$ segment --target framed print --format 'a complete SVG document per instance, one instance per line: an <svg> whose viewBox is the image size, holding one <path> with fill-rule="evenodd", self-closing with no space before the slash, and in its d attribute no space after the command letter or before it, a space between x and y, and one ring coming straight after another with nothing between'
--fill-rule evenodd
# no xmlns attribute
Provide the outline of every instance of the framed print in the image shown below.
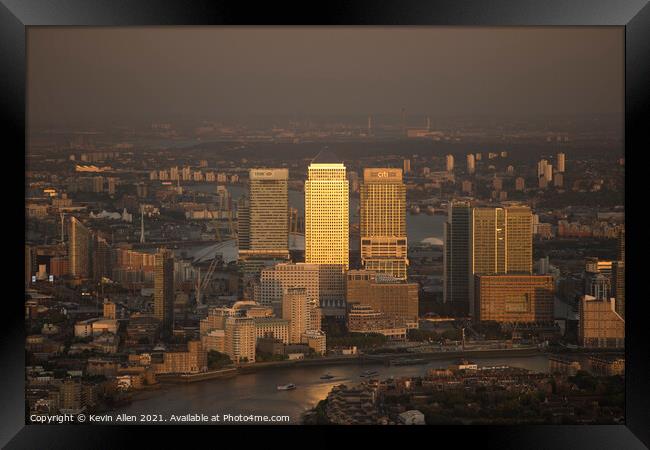
<svg viewBox="0 0 650 450"><path fill-rule="evenodd" d="M24 264L9 263L7 286L21 291L6 298L3 350L5 381L1 442L8 448L108 448L129 446L135 433L167 445L219 440L222 433L266 439L339 439L351 432L399 445L429 438L502 448L646 448L648 444L648 356L643 295L643 151L647 148L648 62L650 9L644 1L459 2L329 3L317 7L169 1L2 1L2 105L7 173L24 171L24 207L7 182L7 218L22 210L25 221L7 220L7 249Z"/></svg>

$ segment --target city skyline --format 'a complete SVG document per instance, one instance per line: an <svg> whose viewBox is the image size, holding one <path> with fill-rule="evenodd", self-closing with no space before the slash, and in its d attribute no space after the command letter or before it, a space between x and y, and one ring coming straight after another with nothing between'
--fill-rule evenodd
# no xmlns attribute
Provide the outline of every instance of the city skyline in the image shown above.
<svg viewBox="0 0 650 450"><path fill-rule="evenodd" d="M34 28L28 32L28 137L25 206L25 404L31 423L55 414L119 417L156 414L160 421L202 422L216 411L264 423L337 424L616 424L625 421L625 158L623 152L623 30L611 28L296 27L153 28L148 29Z"/></svg>

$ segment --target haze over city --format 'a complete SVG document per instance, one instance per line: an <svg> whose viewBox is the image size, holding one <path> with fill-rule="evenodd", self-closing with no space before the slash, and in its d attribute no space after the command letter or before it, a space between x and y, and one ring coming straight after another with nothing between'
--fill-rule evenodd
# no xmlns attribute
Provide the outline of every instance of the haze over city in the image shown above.
<svg viewBox="0 0 650 450"><path fill-rule="evenodd" d="M165 119L210 119L248 115L269 115L274 116L399 114L404 107L408 114L436 116L461 115L513 116L623 113L623 29L603 27L584 28L340 27L237 27L55 28L33 28L28 31L28 124L77 126Z"/></svg>

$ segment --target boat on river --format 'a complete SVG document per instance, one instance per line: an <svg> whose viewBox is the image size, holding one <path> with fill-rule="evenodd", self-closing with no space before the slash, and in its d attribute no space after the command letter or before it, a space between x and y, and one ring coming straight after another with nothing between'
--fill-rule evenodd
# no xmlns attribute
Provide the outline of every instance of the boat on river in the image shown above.
<svg viewBox="0 0 650 450"><path fill-rule="evenodd" d="M378 374L378 371L374 370L366 370L359 376L366 378L366 377L370 377Z"/></svg>

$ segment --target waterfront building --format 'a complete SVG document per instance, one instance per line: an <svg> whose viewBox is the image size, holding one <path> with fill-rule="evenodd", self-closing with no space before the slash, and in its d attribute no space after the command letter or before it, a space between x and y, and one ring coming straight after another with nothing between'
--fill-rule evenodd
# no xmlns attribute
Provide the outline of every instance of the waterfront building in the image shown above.
<svg viewBox="0 0 650 450"><path fill-rule="evenodd" d="M256 331L256 340L263 338L273 338L279 340L285 344L289 343L289 337L290 321L284 318L266 317L261 317L257 318L254 318L254 322Z"/></svg>
<svg viewBox="0 0 650 450"><path fill-rule="evenodd" d="M212 351L216 351L221 353L225 353L225 330L221 329L215 329L201 335L201 342L203 347L207 352Z"/></svg>
<svg viewBox="0 0 650 450"><path fill-rule="evenodd" d="M320 330L315 327L321 324L312 324L312 319L316 316L312 313L312 309L318 308L316 301L310 301L305 288L289 288L284 291L282 302L282 318L289 322L288 333L288 339L290 343L298 343L302 342L301 336L310 330Z"/></svg>
<svg viewBox="0 0 650 450"><path fill-rule="evenodd" d="M363 183L360 189L360 219L361 261L364 268L382 273L386 273L404 281L407 277L407 268L408 264L407 253L406 218L406 190L400 169L373 168L364 170L363 177Z"/></svg>
<svg viewBox="0 0 650 450"><path fill-rule="evenodd" d="M206 334L213 330L224 330L227 317L234 317L238 315L237 311L233 308L217 307L212 307L208 309L207 316L199 321L199 330L201 335Z"/></svg>
<svg viewBox="0 0 650 450"><path fill-rule="evenodd" d="M347 327L349 332L354 333L376 333L381 334L392 340L405 340L407 336L407 329L405 325L400 323L394 319L389 318L386 314L379 311L375 311L371 306L359 304L350 304L347 318Z"/></svg>
<svg viewBox="0 0 650 450"><path fill-rule="evenodd" d="M343 163L339 162L337 157L324 149L310 164L308 170L308 178L305 184L305 262L321 264L342 264L346 270L349 266L349 185L346 175L346 169Z"/></svg>
<svg viewBox="0 0 650 450"><path fill-rule="evenodd" d="M385 314L388 318L399 321L409 328L418 328L418 294L419 288L418 284L405 282L386 275L366 270L350 270L347 274L347 304L355 303L369 306L374 310Z"/></svg>
<svg viewBox="0 0 650 450"><path fill-rule="evenodd" d="M579 307L579 316L578 337L579 345L588 348L623 348L625 336L625 320L616 312L615 305L615 301L613 298L604 300L595 298L594 296L586 295L580 298Z"/></svg>
<svg viewBox="0 0 650 450"><path fill-rule="evenodd" d="M171 336L173 328L174 281L174 259L172 251L161 249L155 254L154 269L154 316L161 322L161 330L165 338Z"/></svg>
<svg viewBox="0 0 650 450"><path fill-rule="evenodd" d="M554 319L554 284L552 276L523 274L523 275L506 274L502 275L475 275L475 297L476 302L474 309L476 320L483 321L512 322L527 322L550 321Z"/></svg>
<svg viewBox="0 0 650 450"><path fill-rule="evenodd" d="M163 355L163 363L152 363L154 373L159 374L181 374L198 373L207 371L207 352L203 347L200 341L189 341L187 344L187 350L183 351L166 351Z"/></svg>
<svg viewBox="0 0 650 450"><path fill-rule="evenodd" d="M307 344L316 354L321 355L326 355L326 336L324 332L320 330L308 330L301 335L301 343Z"/></svg>
<svg viewBox="0 0 650 450"><path fill-rule="evenodd" d="M246 317L227 317L225 323L225 353L229 356L231 360L237 364L244 362L250 363L255 362L255 354L256 334L255 319Z"/></svg>

